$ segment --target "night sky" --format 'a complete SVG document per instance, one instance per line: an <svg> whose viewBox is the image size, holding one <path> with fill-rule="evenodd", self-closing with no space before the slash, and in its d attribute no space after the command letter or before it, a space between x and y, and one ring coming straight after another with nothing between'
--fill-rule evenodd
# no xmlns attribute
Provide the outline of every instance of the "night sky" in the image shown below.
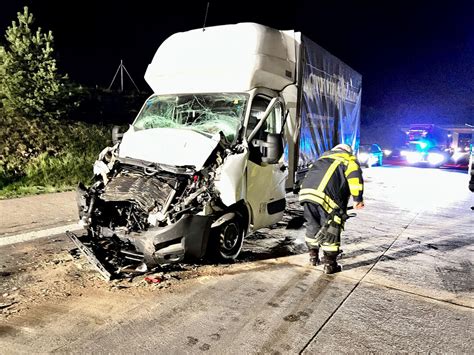
<svg viewBox="0 0 474 355"><path fill-rule="evenodd" d="M293 29L300 31L363 75L363 105L368 119L384 119L398 123L417 122L474 123L474 0L426 1L366 1L362 0L344 1L287 1L284 6L274 1L222 1L210 1L207 26L244 22L255 22L279 29ZM0 32L2 33L26 4L36 17L36 25L53 32L60 71L67 73L75 81L84 85L108 87L121 59L141 89L151 91L143 79L146 68L159 45L173 33L202 27L207 1L120 1L36 1L3 0L1 5L0 18Z"/></svg>

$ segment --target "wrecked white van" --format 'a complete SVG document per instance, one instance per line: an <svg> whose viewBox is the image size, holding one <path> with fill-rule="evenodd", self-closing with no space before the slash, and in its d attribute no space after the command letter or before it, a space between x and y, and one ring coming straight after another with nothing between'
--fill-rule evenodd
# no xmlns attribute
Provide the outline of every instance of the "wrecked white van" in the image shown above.
<svg viewBox="0 0 474 355"><path fill-rule="evenodd" d="M159 265L212 256L221 259L235 259L239 254L245 236L253 231L280 221L284 213L286 193L297 188L298 181L310 163L323 152L342 142L357 147L359 131L361 90L361 76L339 60L298 32L277 30L253 23L243 23L189 31L172 35L158 49L145 74L145 79L154 91L128 129L115 145L104 149L94 166L95 182L89 187L80 186L78 192L80 221L88 232L83 237L68 234L107 279L124 272L142 272Z"/></svg>

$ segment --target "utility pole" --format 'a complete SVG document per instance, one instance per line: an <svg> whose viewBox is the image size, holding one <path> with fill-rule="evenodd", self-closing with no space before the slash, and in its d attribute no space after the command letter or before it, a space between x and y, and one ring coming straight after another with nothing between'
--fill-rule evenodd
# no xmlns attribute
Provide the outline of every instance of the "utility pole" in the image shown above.
<svg viewBox="0 0 474 355"><path fill-rule="evenodd" d="M124 88L124 70L130 80L133 84L137 91L140 92L137 86L129 73L123 63L123 61L121 58L119 66L108 88L109 91L114 83L118 73L120 72L120 92L123 92Z"/></svg>
<svg viewBox="0 0 474 355"><path fill-rule="evenodd" d="M123 92L123 66L124 68L122 59L120 60L120 64L121 80L121 88L120 92Z"/></svg>
<svg viewBox="0 0 474 355"><path fill-rule="evenodd" d="M204 19L203 28L203 32L205 31L206 23L208 14L209 6L209 2L207 2L207 5Z"/></svg>

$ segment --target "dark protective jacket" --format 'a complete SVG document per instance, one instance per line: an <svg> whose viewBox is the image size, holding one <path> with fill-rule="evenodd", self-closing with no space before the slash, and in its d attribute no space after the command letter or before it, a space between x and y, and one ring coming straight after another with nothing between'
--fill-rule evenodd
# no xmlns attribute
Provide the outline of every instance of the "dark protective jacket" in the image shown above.
<svg viewBox="0 0 474 355"><path fill-rule="evenodd" d="M304 179L299 194L299 201L302 203L309 202L319 204L329 215L336 207L345 212L350 195L352 195L355 202L359 202L363 201L363 180L360 165L356 157L342 150L332 150L325 153L311 166Z"/></svg>

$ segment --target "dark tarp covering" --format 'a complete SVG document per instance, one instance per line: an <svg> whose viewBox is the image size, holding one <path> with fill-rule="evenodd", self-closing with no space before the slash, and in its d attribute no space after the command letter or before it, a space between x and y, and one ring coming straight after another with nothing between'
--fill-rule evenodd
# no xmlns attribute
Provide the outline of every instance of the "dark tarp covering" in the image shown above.
<svg viewBox="0 0 474 355"><path fill-rule="evenodd" d="M304 169L324 152L332 148L339 143L347 143L357 150L359 141L361 95L362 76L318 45L306 37L302 36L302 66L301 79L302 95L300 103L301 131L299 142L299 155L298 168Z"/></svg>

